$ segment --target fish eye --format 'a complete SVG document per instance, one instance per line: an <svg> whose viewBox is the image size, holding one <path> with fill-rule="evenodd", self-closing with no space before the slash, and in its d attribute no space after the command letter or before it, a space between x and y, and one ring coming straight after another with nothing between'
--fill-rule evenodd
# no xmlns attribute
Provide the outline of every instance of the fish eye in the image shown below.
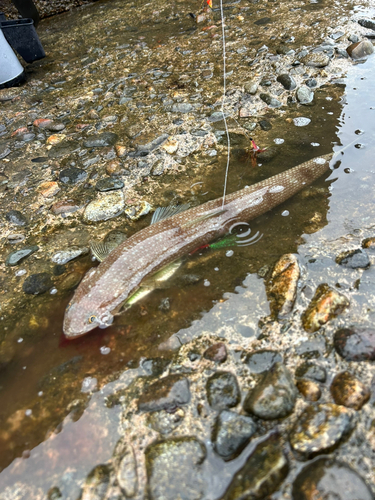
<svg viewBox="0 0 375 500"><path fill-rule="evenodd" d="M88 318L88 322L91 324L97 321L97 317L94 315L92 315Z"/></svg>

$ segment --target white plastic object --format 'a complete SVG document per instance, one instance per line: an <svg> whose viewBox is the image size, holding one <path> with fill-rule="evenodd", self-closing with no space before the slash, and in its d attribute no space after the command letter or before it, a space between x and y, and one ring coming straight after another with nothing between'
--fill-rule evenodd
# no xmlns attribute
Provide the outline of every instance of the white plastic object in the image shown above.
<svg viewBox="0 0 375 500"><path fill-rule="evenodd" d="M0 28L0 88L4 86L12 86L13 81L16 84L21 78L24 71L23 67L15 54L5 38L3 33Z"/></svg>

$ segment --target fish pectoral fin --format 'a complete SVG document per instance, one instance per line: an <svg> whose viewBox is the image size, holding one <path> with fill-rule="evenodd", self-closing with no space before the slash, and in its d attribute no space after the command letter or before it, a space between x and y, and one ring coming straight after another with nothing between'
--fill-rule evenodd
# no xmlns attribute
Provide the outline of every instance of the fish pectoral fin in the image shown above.
<svg viewBox="0 0 375 500"><path fill-rule="evenodd" d="M225 209L221 209L207 214L205 214L194 219L183 224L181 224L181 228L185 228L199 223L209 219L217 217L223 214L228 210Z"/></svg>
<svg viewBox="0 0 375 500"><path fill-rule="evenodd" d="M149 289L156 288L164 288L163 283L167 281L177 270L182 264L182 259L179 259L169 264L154 274L147 278L142 281L142 287L145 287Z"/></svg>
<svg viewBox="0 0 375 500"><path fill-rule="evenodd" d="M160 207L156 209L152 217L151 224L150 222L151 225L166 219L182 212L190 208L190 204L185 204L177 206L172 205L165 207Z"/></svg>
<svg viewBox="0 0 375 500"><path fill-rule="evenodd" d="M93 241L91 242L90 243L90 248L92 253L99 262L102 262L118 245L118 243L113 241L111 242L99 242Z"/></svg>
<svg viewBox="0 0 375 500"><path fill-rule="evenodd" d="M129 297L121 306L121 311L127 310L128 309L134 304L150 293L153 289L146 286L141 286L138 290Z"/></svg>

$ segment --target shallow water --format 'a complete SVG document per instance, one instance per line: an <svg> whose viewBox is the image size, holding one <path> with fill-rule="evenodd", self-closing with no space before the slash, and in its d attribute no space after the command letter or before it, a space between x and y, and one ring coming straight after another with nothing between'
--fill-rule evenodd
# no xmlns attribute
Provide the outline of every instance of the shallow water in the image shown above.
<svg viewBox="0 0 375 500"><path fill-rule="evenodd" d="M7 338L12 340L12 359L0 373L1 402L0 421L0 491L22 480L45 494L52 486L59 486L64 498L75 499L79 492L79 483L95 465L109 459L119 435L118 428L121 410L119 406L108 407L104 404L119 384L127 385L136 376L148 374L142 363L145 359L162 356L167 360L173 354L162 346L172 336L182 343L208 332L240 344L261 334L260 318L267 317L270 313L263 282L256 274L263 266L272 266L284 253L297 253L309 272L312 287L328 275L334 280L335 270L325 248L326 243L341 238L337 244L360 240L372 233L374 226L373 182L375 174L372 150L375 106L373 82L374 56L363 64L350 66L344 83L317 88L314 106L288 110L273 120L273 130L259 133L260 146L274 146L274 139L284 139L272 160L254 166L246 152L248 145L245 139L233 146L229 175L228 192L232 192L317 156L339 149L358 139L357 145L347 148L332 172L287 202L250 223L252 234L260 233L263 237L253 245L233 248L233 255L227 256L227 249L202 251L188 257L167 288L157 290L116 320L113 326L74 341L67 341L62 334L62 318L71 294L32 298L16 317L6 318ZM65 98L73 93L79 100L78 86L89 77L92 84L101 85L97 66L90 76L80 77L77 71L69 82L69 66L90 65L102 54L139 39L151 44L167 44L170 37L186 37L197 28L187 15L157 24L147 17L136 24L136 15L126 21L126 5L119 2L99 2L94 5L40 23L40 35L50 57L30 70L30 78L43 79L58 66L68 73L60 95ZM178 193L194 205L221 196L226 155L219 155L217 161L204 170L199 168L199 157L195 169L180 172L178 180L163 175L151 196L154 200L162 199L164 205ZM372 293L374 280L372 271L357 298L357 308L353 314L360 318L366 303L366 288ZM88 376L97 378L99 391L92 394L81 393L82 381ZM79 25L92 23L93 36L104 29L96 48L87 39L87 29L80 35ZM56 97L54 91L32 96L48 107ZM150 222L149 216L126 226L129 235ZM291 119L302 115L312 120L308 127L295 127ZM224 480L212 486L212 499L220 494L225 484ZM87 256L73 269L86 270L93 265ZM216 470L223 467L212 455L206 467ZM158 308L165 297L170 300L170 310L164 311ZM142 73L142 61L136 61L131 71ZM186 284L186 274L199 277L196 283ZM314 2L304 7L314 11L324 6ZM62 228L55 239L63 241L67 230ZM112 228L110 221L102 225L102 232ZM239 465L237 461L228 467L227 474ZM172 7L163 14L173 16L176 9ZM85 233L81 243L85 245L90 236ZM123 126L119 124L115 132L120 133ZM348 271L346 284L352 280ZM217 130L224 129L220 121Z"/></svg>

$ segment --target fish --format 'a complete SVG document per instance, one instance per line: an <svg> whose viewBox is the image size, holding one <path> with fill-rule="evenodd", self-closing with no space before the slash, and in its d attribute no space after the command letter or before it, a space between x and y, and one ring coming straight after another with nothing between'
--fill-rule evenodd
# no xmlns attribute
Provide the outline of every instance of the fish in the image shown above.
<svg viewBox="0 0 375 500"><path fill-rule="evenodd" d="M150 285L170 275L180 264L180 259L197 249L228 234L234 223L252 220L282 203L323 175L328 169L334 154L330 153L310 160L271 177L226 196L224 204L221 197L192 208L181 206L176 209L169 207L160 208L154 214L152 222L149 226L135 233L115 248L109 247L100 254L100 247L96 248L101 263L87 272L74 294L65 311L63 326L64 335L68 338L75 338L88 333L95 328L105 328L111 325L126 303L131 303L137 296L150 289Z"/></svg>

